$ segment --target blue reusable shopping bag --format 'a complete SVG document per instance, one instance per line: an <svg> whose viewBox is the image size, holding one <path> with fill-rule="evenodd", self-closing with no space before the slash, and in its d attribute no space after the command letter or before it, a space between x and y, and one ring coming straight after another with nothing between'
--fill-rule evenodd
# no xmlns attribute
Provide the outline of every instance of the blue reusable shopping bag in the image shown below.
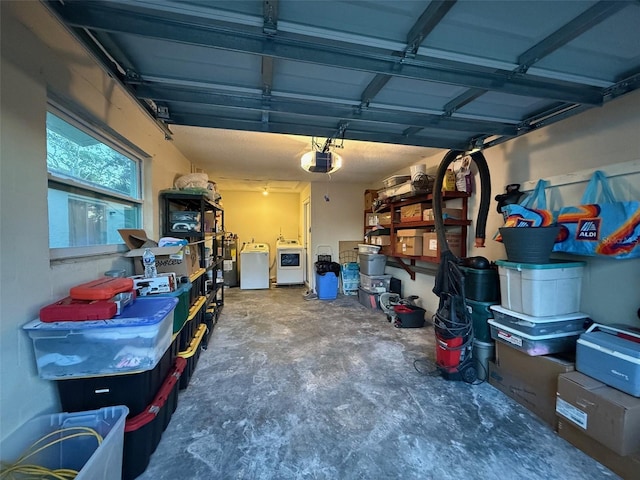
<svg viewBox="0 0 640 480"><path fill-rule="evenodd" d="M617 201L609 185L606 175L600 171L595 171L586 187L580 205L560 208L557 220L561 227L561 231L552 251L589 256L599 256L619 259L640 257L640 201ZM600 194L597 193L600 185Z"/></svg>

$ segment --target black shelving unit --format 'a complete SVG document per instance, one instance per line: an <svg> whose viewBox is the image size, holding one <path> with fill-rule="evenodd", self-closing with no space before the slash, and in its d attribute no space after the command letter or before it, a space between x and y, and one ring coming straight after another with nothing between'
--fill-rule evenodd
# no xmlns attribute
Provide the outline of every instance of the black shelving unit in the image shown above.
<svg viewBox="0 0 640 480"><path fill-rule="evenodd" d="M164 236L168 236L188 239L190 243L197 243L199 250L201 273L196 275L199 281L194 282L194 287L199 289L198 294L206 297L206 312L212 327L217 320L224 304L224 287L223 270L224 248L224 211L222 207L209 199L206 194L175 192L162 192L160 196L162 201L162 230Z"/></svg>

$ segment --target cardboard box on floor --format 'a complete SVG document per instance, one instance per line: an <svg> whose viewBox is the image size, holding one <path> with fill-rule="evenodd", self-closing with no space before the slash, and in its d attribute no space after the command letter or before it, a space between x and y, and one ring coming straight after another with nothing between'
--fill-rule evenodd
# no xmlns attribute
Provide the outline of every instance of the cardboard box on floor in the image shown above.
<svg viewBox="0 0 640 480"><path fill-rule="evenodd" d="M637 480L640 476L640 453L627 456L621 456L595 440L589 436L572 423L561 417L558 417L558 432L559 436L567 441L626 480Z"/></svg>
<svg viewBox="0 0 640 480"><path fill-rule="evenodd" d="M185 246L176 246L158 247L156 242L148 238L145 231L140 229L120 229L119 232L125 243L131 250L124 255L133 259L134 263L134 271L136 275L140 275L144 273L144 268L142 262L142 256L146 248L150 248L156 258L156 266L158 273L175 273L177 277L189 276L200 268L199 249L197 243L190 243Z"/></svg>
<svg viewBox="0 0 640 480"><path fill-rule="evenodd" d="M555 430L557 425L557 421L555 409L558 376L563 373L575 370L575 362L555 356L530 356L496 340L496 361L489 364L489 383L534 413Z"/></svg>
<svg viewBox="0 0 640 480"><path fill-rule="evenodd" d="M556 410L557 414L568 422L578 427L580 431L602 444L617 454L623 456L640 452L640 399L608 386L593 378L578 372L571 372L559 376Z"/></svg>

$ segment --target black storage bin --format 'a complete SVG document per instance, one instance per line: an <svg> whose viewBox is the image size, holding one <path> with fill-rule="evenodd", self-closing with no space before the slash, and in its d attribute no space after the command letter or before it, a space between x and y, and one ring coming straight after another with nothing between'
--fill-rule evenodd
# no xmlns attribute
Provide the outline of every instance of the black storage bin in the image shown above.
<svg viewBox="0 0 640 480"><path fill-rule="evenodd" d="M133 417L142 412L153 399L175 362L178 352L178 342L176 338L155 367L151 370L133 374L113 375L63 380L56 381L62 410L66 412L72 412L93 410L108 406L119 405L126 405L129 410L129 418Z"/></svg>
<svg viewBox="0 0 640 480"><path fill-rule="evenodd" d="M122 475L122 480L132 480L142 474L148 465L150 457L155 450L167 425L169 424L171 417L177 406L178 396L178 387L179 379L186 365L186 361L178 356L175 361L174 367L169 373L152 401L142 413L128 419L125 424Z"/></svg>
<svg viewBox="0 0 640 480"><path fill-rule="evenodd" d="M470 267L460 266L459 267L463 274L465 279L464 288L465 286L465 297L469 299L481 302L495 302L499 301L500 294L499 281L497 266L493 265L489 268L485 269L479 269Z"/></svg>
<svg viewBox="0 0 640 480"><path fill-rule="evenodd" d="M394 311L397 317L393 325L398 328L419 328L424 327L425 323L424 317L426 310L420 307L412 305L394 305Z"/></svg>
<svg viewBox="0 0 640 480"><path fill-rule="evenodd" d="M179 386L180 390L186 389L195 370L203 346L202 342L207 330L206 324L201 324L197 330L189 346L189 348L184 351L179 352L178 356L186 360L187 364L180 379Z"/></svg>

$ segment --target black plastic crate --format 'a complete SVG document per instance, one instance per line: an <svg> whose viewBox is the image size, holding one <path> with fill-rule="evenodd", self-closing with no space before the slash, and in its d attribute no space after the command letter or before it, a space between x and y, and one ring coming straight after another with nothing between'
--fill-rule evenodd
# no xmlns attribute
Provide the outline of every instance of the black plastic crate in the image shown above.
<svg viewBox="0 0 640 480"><path fill-rule="evenodd" d="M186 389L194 372L202 350L203 348L203 341L207 328L205 324L201 324L197 330L187 350L179 352L178 356L186 360L187 364L180 379L179 386L180 390Z"/></svg>
<svg viewBox="0 0 640 480"><path fill-rule="evenodd" d="M93 410L108 406L125 405L129 408L129 419L141 413L153 399L175 362L179 349L177 337L172 343L158 363L153 369L139 373L118 375L112 375L63 380L56 381L62 410L68 412L72 412Z"/></svg>
<svg viewBox="0 0 640 480"><path fill-rule="evenodd" d="M175 361L174 366L167 376L151 402L143 412L127 420L125 424L122 475L122 480L132 480L142 474L148 465L150 457L157 447L163 433L170 421L171 417L177 406L179 380L188 362L178 356Z"/></svg>

